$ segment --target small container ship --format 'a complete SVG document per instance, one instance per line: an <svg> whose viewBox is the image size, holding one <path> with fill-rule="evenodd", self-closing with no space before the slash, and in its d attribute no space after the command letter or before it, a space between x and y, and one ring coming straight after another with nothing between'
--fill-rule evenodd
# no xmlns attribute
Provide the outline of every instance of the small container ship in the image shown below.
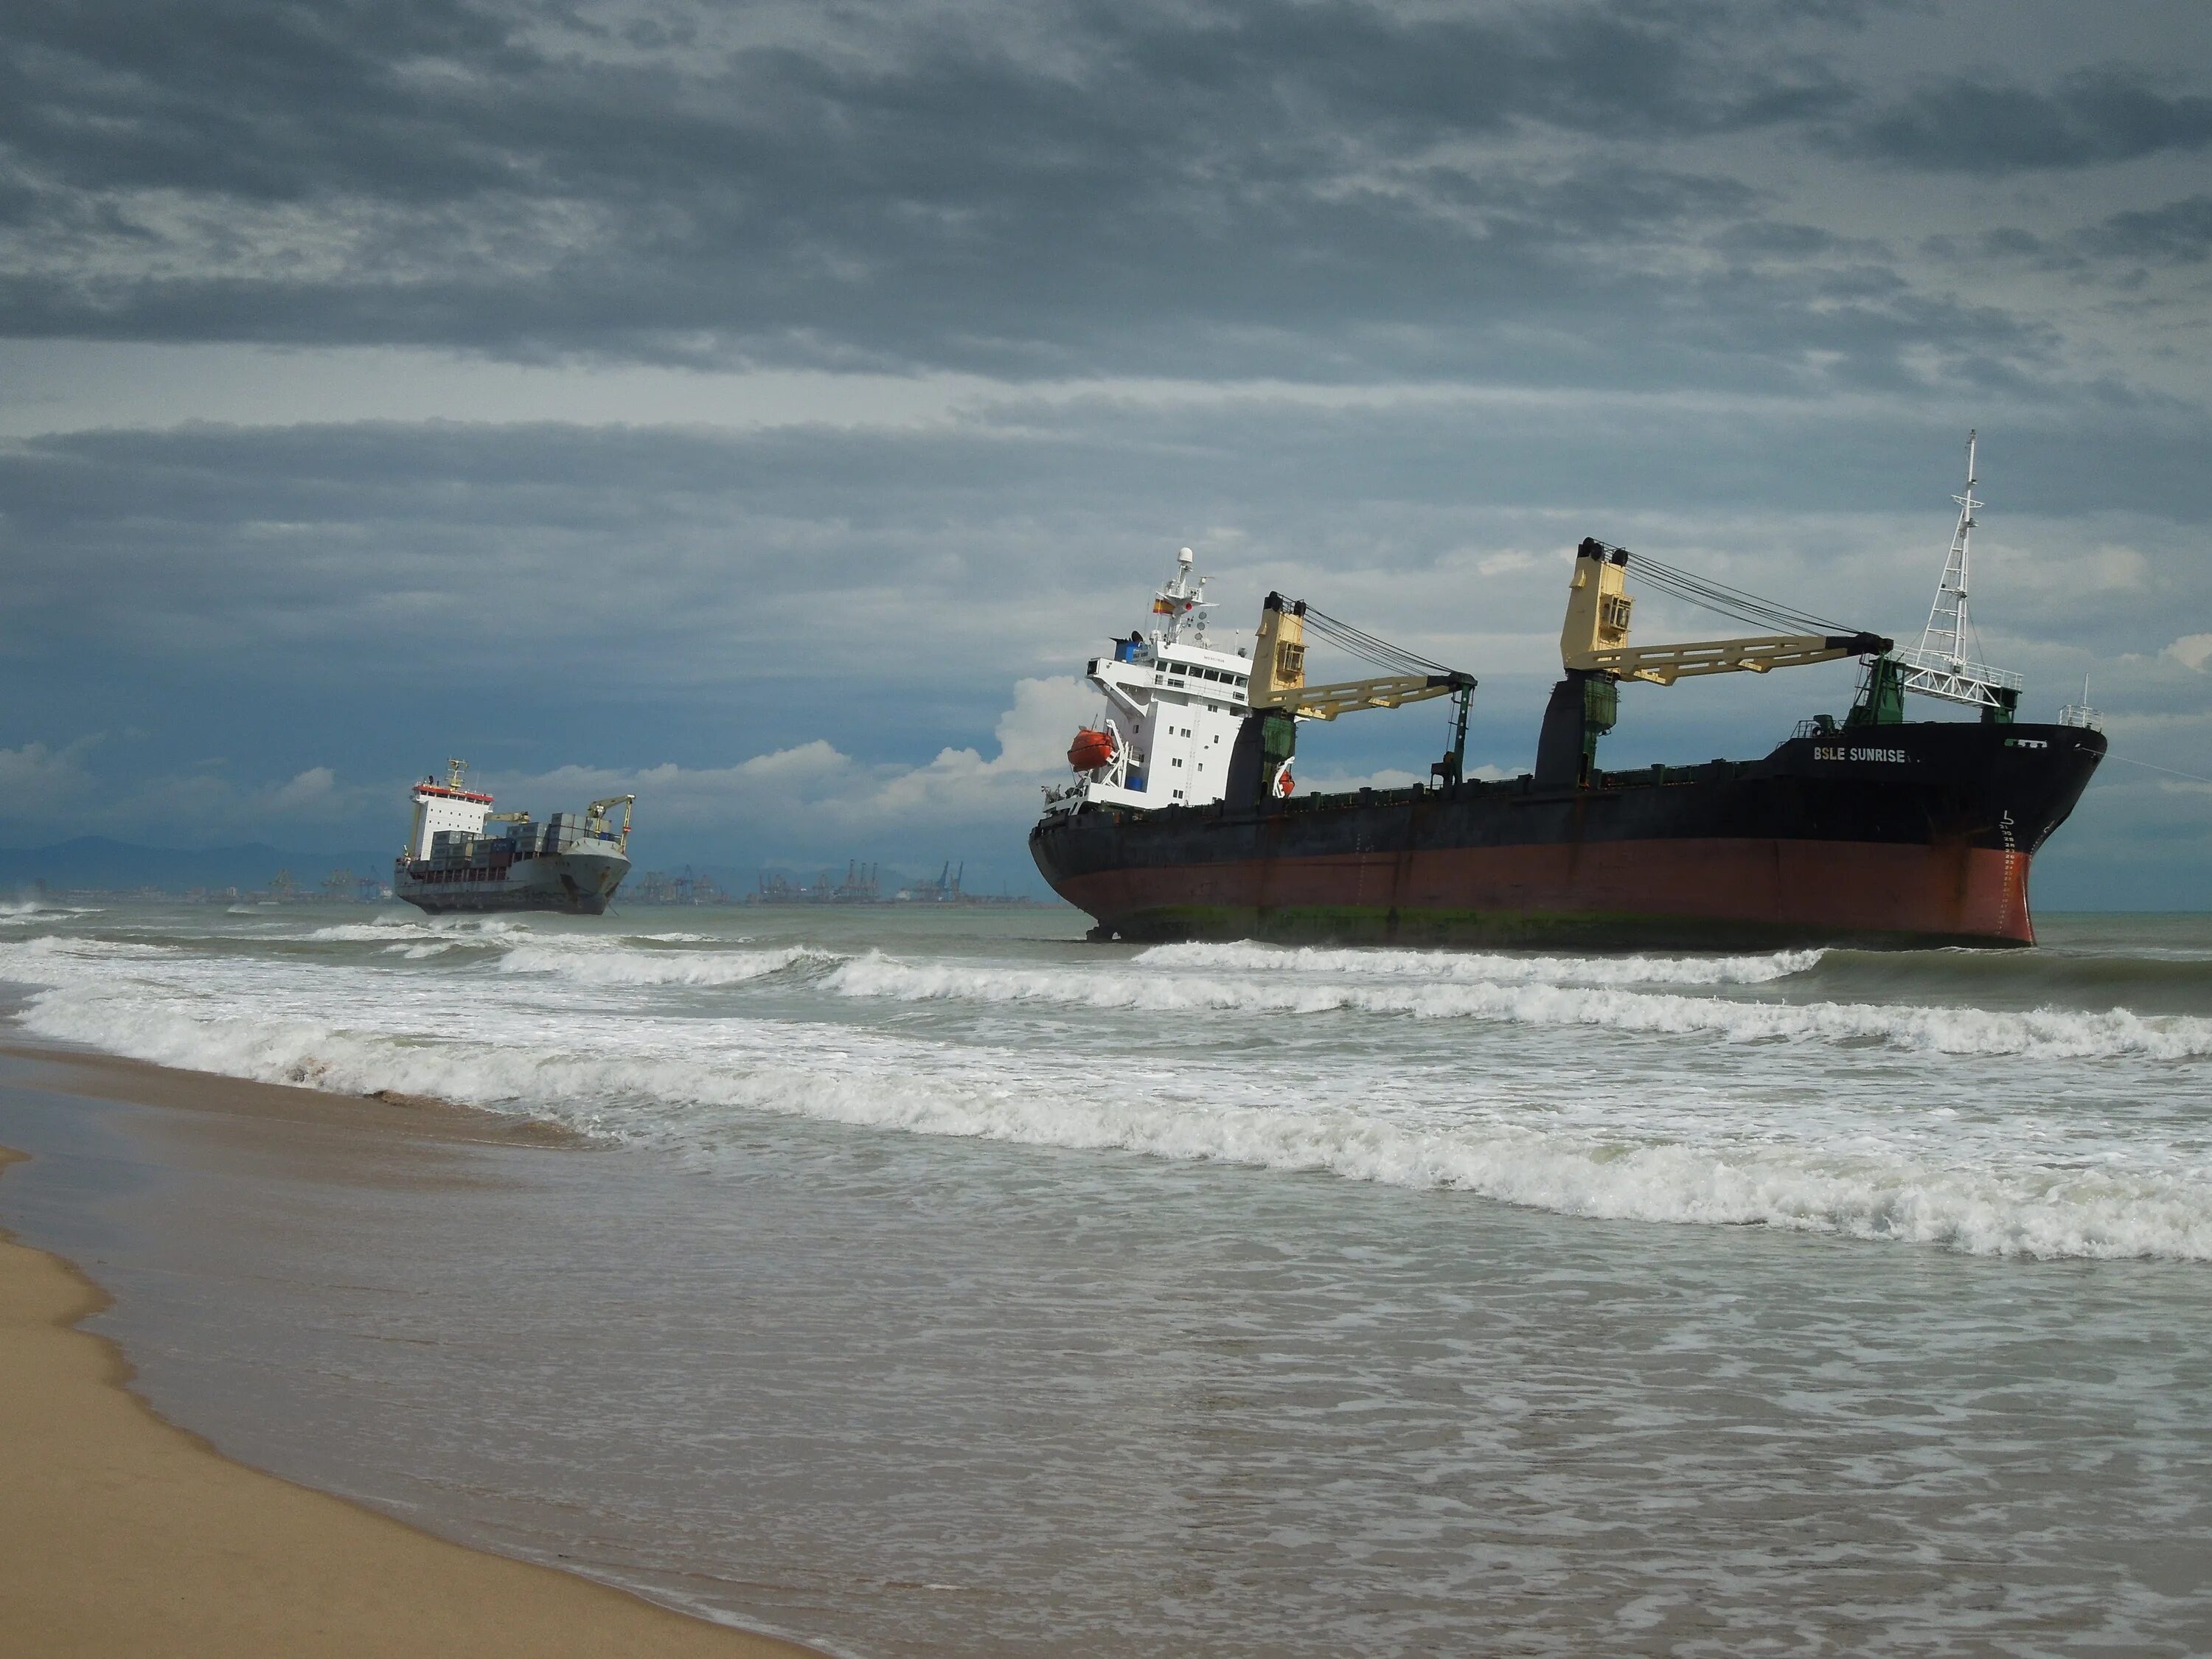
<svg viewBox="0 0 2212 1659"><path fill-rule="evenodd" d="M1462 775L1473 675L1428 660L1279 592L1267 596L1251 656L1216 647L1190 549L1152 601L1153 623L1087 665L1107 711L1070 746L1071 782L1049 787L1030 849L1054 890L1095 918L1092 937L1726 950L1843 943L1896 947L2033 945L2027 884L2032 859L2071 811L2106 750L2093 710L2073 705L2046 726L2020 721L2021 678L1975 659L1968 611L1970 541L1977 509L1976 438L1968 434L1967 483L1938 592L1918 647L1808 615L1590 538L1576 550L1560 643L1564 675L1550 694L1530 773L1494 782ZM1814 714L1763 758L1608 772L1597 765L1599 740L1618 723L1621 690L1714 674L1759 672L1850 658L1864 661L1855 702L1844 715ZM1295 792L1296 731L1302 724L1442 697L1455 699L1449 749L1424 787L1315 796ZM1662 645L1631 644L1631 580L1760 629L1756 635ZM1310 635L1385 672L1364 678L1309 685L1304 668ZM1978 719L1908 719L1913 696L1972 708Z"/></svg>
<svg viewBox="0 0 2212 1659"><path fill-rule="evenodd" d="M450 759L445 782L428 775L410 792L414 814L406 847L394 864L393 894L429 913L529 910L596 915L605 912L630 867L626 848L635 796L624 795L592 801L582 814L556 812L540 825L526 812L495 812L495 797L465 787L466 762Z"/></svg>

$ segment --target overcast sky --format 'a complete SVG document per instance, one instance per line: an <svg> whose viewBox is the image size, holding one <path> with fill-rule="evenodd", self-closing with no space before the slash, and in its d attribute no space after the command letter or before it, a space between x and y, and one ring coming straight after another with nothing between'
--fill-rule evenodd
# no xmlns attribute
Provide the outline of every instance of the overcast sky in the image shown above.
<svg viewBox="0 0 2212 1659"><path fill-rule="evenodd" d="M0 840L31 846L89 832L176 847L262 839L306 850L396 843L407 780L458 752L507 804L550 810L634 786L646 864L967 860L988 881L1032 884L1022 836L1090 698L1074 676L1193 545L1224 623L1248 629L1275 586L1480 676L1470 760L1512 774L1529 765L1574 542L1593 534L1850 623L1917 641L1950 532L1969 426L1984 436L1974 605L1988 657L2028 675L2027 715L2047 720L2089 679L2117 756L2039 868L2042 904L2212 904L2212 8L2197 0L1539 3L690 3L10 0L0 42ZM1802 714L1849 702L1849 669L1628 690L1613 763L1763 753ZM1425 772L1444 720L1425 708L1310 731L1303 781ZM1652 637L1729 631L1652 602L1638 617Z"/></svg>

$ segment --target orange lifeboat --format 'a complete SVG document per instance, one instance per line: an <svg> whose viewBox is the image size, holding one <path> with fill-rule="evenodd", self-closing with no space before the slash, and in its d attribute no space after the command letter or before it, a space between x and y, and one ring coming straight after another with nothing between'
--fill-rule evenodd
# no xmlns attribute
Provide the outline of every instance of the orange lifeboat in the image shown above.
<svg viewBox="0 0 2212 1659"><path fill-rule="evenodd" d="M1079 728L1066 756L1071 768L1077 772L1089 772L1109 763L1113 757L1115 745L1110 733L1088 728Z"/></svg>

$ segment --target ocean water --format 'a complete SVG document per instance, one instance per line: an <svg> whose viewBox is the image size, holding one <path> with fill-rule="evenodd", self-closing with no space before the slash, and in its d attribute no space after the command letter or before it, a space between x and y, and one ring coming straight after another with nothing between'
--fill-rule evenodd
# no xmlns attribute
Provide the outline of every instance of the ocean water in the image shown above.
<svg viewBox="0 0 2212 1659"><path fill-rule="evenodd" d="M118 1325L155 1401L240 1455L476 1538L860 1655L1085 1653L2202 1653L2212 1638L2212 917L2046 918L2038 951L1587 957L1081 943L1082 918L1058 910L644 909L597 920L426 920L408 910L311 906L13 908L0 913L0 978L21 988L23 1034L197 1069L339 1091L432 1096L569 1125L596 1150L471 1150L468 1180L355 1190L266 1168L206 1169L162 1203L90 1202L99 1158L64 1158L1 1202L113 1263Z"/></svg>

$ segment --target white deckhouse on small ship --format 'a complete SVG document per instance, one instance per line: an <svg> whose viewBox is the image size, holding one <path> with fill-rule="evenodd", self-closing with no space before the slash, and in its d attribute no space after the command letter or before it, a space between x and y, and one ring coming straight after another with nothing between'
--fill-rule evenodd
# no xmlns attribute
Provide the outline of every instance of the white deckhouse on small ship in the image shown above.
<svg viewBox="0 0 2212 1659"><path fill-rule="evenodd" d="M605 911L630 866L626 850L635 796L611 797L592 802L582 815L556 811L541 826L526 812L493 812L494 797L465 788L466 762L451 759L444 784L428 775L410 792L414 812L407 844L394 865L394 895L430 913L527 909L598 915ZM611 815L617 805L623 809L618 825Z"/></svg>

